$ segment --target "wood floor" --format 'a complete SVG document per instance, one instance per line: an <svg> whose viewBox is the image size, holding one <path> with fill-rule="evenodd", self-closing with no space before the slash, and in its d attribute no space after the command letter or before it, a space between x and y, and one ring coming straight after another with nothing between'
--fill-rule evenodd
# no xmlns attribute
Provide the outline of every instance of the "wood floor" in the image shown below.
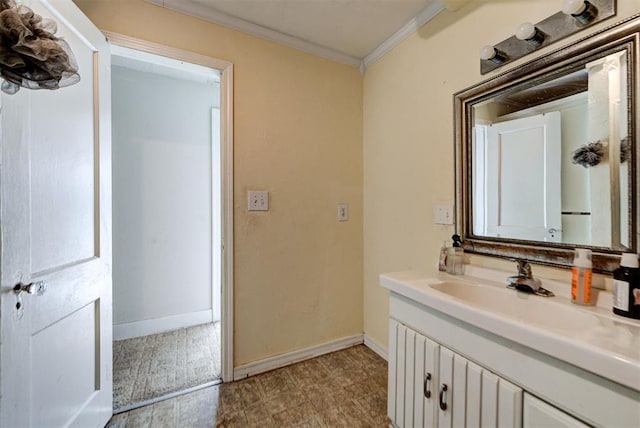
<svg viewBox="0 0 640 428"><path fill-rule="evenodd" d="M114 416L107 427L199 428L205 427L386 427L387 379L387 364L383 359L363 345L359 345L236 382L218 385Z"/></svg>

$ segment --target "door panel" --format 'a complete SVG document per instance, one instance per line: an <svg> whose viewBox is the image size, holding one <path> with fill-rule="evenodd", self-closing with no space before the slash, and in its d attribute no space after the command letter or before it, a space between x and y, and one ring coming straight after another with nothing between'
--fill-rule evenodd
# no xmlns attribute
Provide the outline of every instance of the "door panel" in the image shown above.
<svg viewBox="0 0 640 428"><path fill-rule="evenodd" d="M456 353L454 356L453 380L452 385L452 392L450 401L452 406L452 425L455 427L460 427L465 426L466 420L466 402L467 396L466 392L467 388L467 368L468 360Z"/></svg>
<svg viewBox="0 0 640 428"><path fill-rule="evenodd" d="M88 305L60 320L51 326L34 334L32 338L33 354L37 356L46 356L46 358L35 358L31 364L32 380L31 391L57 391L57 394L37 395L33 397L33 426L64 426L68 419L68 413L75 413L83 408L84 403L99 389L100 372L97 365L98 341L96 335L97 320L96 315L96 303ZM69 349L74 349L70 354Z"/></svg>
<svg viewBox="0 0 640 428"><path fill-rule="evenodd" d="M483 369L482 378L482 394L481 417L481 426L486 427L497 427L498 394L498 377L491 373Z"/></svg>
<svg viewBox="0 0 640 428"><path fill-rule="evenodd" d="M440 355L440 345L432 340L426 338L425 367L425 372L431 374L431 380L429 384L430 397L425 401L424 426L429 427L433 427L437 426L438 402L438 375Z"/></svg>
<svg viewBox="0 0 640 428"><path fill-rule="evenodd" d="M498 427L507 427L521 428L522 422L523 390L520 388L501 378L499 381L498 402Z"/></svg>
<svg viewBox="0 0 640 428"><path fill-rule="evenodd" d="M497 123L490 126L487 133L486 161L487 187L496 191L484 192L487 199L487 236L493 236L541 241L561 242L561 116L559 112L550 112L540 115Z"/></svg>
<svg viewBox="0 0 640 428"><path fill-rule="evenodd" d="M397 371L398 351L397 340L399 323L389 318L389 339L388 362L388 385L387 392L388 390L387 405L387 415L391 421L396 421L396 396L398 369Z"/></svg>
<svg viewBox="0 0 640 428"><path fill-rule="evenodd" d="M415 351L414 384L414 403L413 422L415 427L421 427L425 426L425 406L427 398L425 396L425 389L431 386L431 382L427 383L425 365L425 351L427 338L419 334L416 334L415 345Z"/></svg>
<svg viewBox="0 0 640 428"><path fill-rule="evenodd" d="M547 427L562 428L585 428L589 426L547 403L525 392L523 407L523 421L522 426L525 428Z"/></svg>
<svg viewBox="0 0 640 428"><path fill-rule="evenodd" d="M453 370L454 364L453 366L454 353L448 349L440 346L439 371L437 389L439 404L438 414L437 419L438 427L443 428L452 428L452 401L451 397L456 391L452 391L453 377L454 375ZM446 409L440 408L440 402L446 403Z"/></svg>
<svg viewBox="0 0 640 428"><path fill-rule="evenodd" d="M405 402L405 384L406 362L406 340L407 328L399 323L397 337L398 357L397 362L396 399L396 406L395 419L394 419L399 427L405 427L404 411L406 403Z"/></svg>
<svg viewBox="0 0 640 428"><path fill-rule="evenodd" d="M0 258L1 303L0 381L0 426L12 427L104 426L112 414L111 344L111 271L110 212L111 208L110 173L110 65L108 47L104 37L70 0L32 1L24 2L37 13L58 22L58 32L69 44L78 62L81 80L78 84L54 91L21 89L15 96L1 95L1 136L2 164L0 168L1 253ZM42 296L13 293L14 284L42 281L48 285Z"/></svg>
<svg viewBox="0 0 640 428"><path fill-rule="evenodd" d="M28 129L30 165L33 172L30 176L31 205L30 209L31 225L31 271L32 275L61 268L96 256L96 241L100 233L96 219L99 193L95 191L98 164L95 149L98 145L94 117L98 112L97 94L98 84L98 75L93 73L94 63L99 60L92 46L83 41L68 27L59 24L58 33L72 46L81 74L80 82L72 86L55 91L37 92L28 95L24 89L18 95L31 98L30 106L31 118ZM34 10L39 7L34 2Z"/></svg>
<svg viewBox="0 0 640 428"><path fill-rule="evenodd" d="M404 418L405 426L414 426L414 408L415 394L420 391L416 391L414 380L415 378L415 344L417 335L412 329L407 329L406 334L405 368L405 414Z"/></svg>
<svg viewBox="0 0 640 428"><path fill-rule="evenodd" d="M474 363L469 362L467 369L467 386L466 419L467 426L472 427L477 427L481 426L482 387L482 368Z"/></svg>

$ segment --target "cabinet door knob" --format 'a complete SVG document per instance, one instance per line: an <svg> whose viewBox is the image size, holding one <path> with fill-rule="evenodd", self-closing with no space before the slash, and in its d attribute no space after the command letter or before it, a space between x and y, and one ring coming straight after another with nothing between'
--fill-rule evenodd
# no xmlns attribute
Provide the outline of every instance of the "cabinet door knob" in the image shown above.
<svg viewBox="0 0 640 428"><path fill-rule="evenodd" d="M431 379L431 373L427 372L424 377L423 388L424 395L427 399L431 397L431 392L429 387L429 383Z"/></svg>
<svg viewBox="0 0 640 428"><path fill-rule="evenodd" d="M448 388L446 384L442 384L440 389L439 398L439 405L441 410L446 411L447 409L447 402L446 404L447 396L447 392Z"/></svg>

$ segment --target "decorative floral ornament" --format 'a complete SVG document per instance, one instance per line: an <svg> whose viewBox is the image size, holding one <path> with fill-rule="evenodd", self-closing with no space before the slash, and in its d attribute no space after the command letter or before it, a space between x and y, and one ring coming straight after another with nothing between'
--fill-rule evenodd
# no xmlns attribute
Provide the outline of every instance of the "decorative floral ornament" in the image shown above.
<svg viewBox="0 0 640 428"><path fill-rule="evenodd" d="M598 141L586 144L576 149L572 154L572 163L580 165L586 168L595 166L599 164L604 154L603 141L599 140Z"/></svg>
<svg viewBox="0 0 640 428"><path fill-rule="evenodd" d="M44 19L25 5L16 5L15 0L0 0L0 75L4 80L0 87L2 91L8 94L14 94L22 87L30 89L56 89L77 83L80 79L78 68L75 58L68 44L62 39L54 35L57 30L57 23L50 19Z"/></svg>
<svg viewBox="0 0 640 428"><path fill-rule="evenodd" d="M623 163L630 159L631 157L631 146L629 136L625 137L621 140L620 149L620 162Z"/></svg>
<svg viewBox="0 0 640 428"><path fill-rule="evenodd" d="M598 165L601 161L605 154L605 148L608 144L608 140L598 140L598 141L581 146L572 153L572 163L580 165L586 168ZM629 137L627 136L620 141L620 163L624 163L631 158L631 145Z"/></svg>

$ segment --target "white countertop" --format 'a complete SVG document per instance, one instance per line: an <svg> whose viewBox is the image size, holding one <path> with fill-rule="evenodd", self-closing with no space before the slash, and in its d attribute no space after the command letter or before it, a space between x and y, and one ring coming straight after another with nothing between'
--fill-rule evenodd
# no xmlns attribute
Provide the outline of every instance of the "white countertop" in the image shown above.
<svg viewBox="0 0 640 428"><path fill-rule="evenodd" d="M612 299L611 292L598 291L597 306L585 307L572 304L569 299L570 285L542 279L542 286L554 292L557 297L541 297L506 289L506 279L509 273L468 266L464 276L454 276L439 272L431 273L416 271L394 272L380 275L380 284L386 289L450 316L492 333L569 363L640 392L640 321L614 315L611 308ZM508 303L513 295L513 304L487 305L487 299L475 300L446 293L447 286L465 290L462 286L476 287L473 291L486 293ZM521 310L531 308L535 311Z"/></svg>

